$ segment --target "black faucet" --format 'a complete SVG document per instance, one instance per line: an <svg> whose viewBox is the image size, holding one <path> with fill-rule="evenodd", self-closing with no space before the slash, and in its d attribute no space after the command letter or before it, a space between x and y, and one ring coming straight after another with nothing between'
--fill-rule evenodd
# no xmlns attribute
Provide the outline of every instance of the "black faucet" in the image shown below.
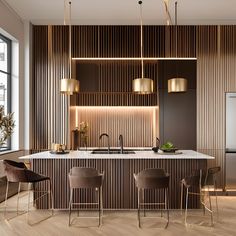
<svg viewBox="0 0 236 236"><path fill-rule="evenodd" d="M102 133L99 137L99 139L100 141L103 136L107 137L107 138L108 142L107 140L108 148L108 155L110 152L110 148L109 139L109 135L106 133Z"/></svg>
<svg viewBox="0 0 236 236"><path fill-rule="evenodd" d="M123 153L123 137L120 133L119 138L120 151L122 155Z"/></svg>

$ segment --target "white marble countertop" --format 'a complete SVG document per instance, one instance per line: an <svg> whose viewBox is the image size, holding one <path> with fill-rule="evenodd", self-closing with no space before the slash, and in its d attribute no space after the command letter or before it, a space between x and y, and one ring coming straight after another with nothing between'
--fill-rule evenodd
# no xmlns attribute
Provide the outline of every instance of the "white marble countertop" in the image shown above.
<svg viewBox="0 0 236 236"><path fill-rule="evenodd" d="M30 155L19 157L19 159L75 159L73 158L82 159L215 159L215 157L204 154L191 150L180 150L181 154L175 155L171 154L155 153L151 150L147 150L147 148L134 148L135 150L135 154L93 154L92 155L91 150L87 150L71 151L67 154L52 154L48 151L38 153ZM130 148L125 148L126 151Z"/></svg>

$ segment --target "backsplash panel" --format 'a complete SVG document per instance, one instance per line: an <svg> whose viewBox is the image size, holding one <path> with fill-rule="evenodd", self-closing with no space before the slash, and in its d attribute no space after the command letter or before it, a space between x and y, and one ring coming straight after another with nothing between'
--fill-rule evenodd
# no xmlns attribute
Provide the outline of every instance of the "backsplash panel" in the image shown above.
<svg viewBox="0 0 236 236"><path fill-rule="evenodd" d="M149 147L153 145L153 142L156 136L159 136L158 124L159 120L158 115L158 107L76 107L74 106L70 108L71 123L71 130L72 130L79 126L80 122L87 121L89 126L88 135L88 147L107 147L107 142L106 138L102 138L102 140L99 140L99 135L103 133L107 133L110 137L110 147L118 147L118 138L121 133L124 139L124 147Z"/></svg>

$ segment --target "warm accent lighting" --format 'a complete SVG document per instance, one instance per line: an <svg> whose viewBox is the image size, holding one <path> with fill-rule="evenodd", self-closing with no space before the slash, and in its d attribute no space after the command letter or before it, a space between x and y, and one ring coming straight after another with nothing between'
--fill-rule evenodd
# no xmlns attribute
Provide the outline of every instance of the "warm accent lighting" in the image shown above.
<svg viewBox="0 0 236 236"><path fill-rule="evenodd" d="M153 80L148 78L137 78L132 81L132 85L133 91L134 93L143 94L149 94L153 92Z"/></svg>
<svg viewBox="0 0 236 236"><path fill-rule="evenodd" d="M79 91L79 81L75 79L69 78L65 78L60 80L61 84L61 87L60 91L62 94L69 95L73 95L73 93L78 93Z"/></svg>
<svg viewBox="0 0 236 236"><path fill-rule="evenodd" d="M77 112L80 109L135 109L139 110L144 109L158 109L158 106L72 106L70 107L76 109Z"/></svg>
<svg viewBox="0 0 236 236"><path fill-rule="evenodd" d="M172 93L185 92L187 91L187 80L184 78L173 78L168 80L168 93Z"/></svg>
<svg viewBox="0 0 236 236"><path fill-rule="evenodd" d="M72 71L71 66L72 61L71 54L71 1L69 1L69 36L69 78L64 78L60 80L60 92L63 94L68 95L72 95L79 92L79 81L75 80L77 79L72 79L71 76ZM65 8L64 10L64 23L65 21Z"/></svg>
<svg viewBox="0 0 236 236"><path fill-rule="evenodd" d="M167 60L197 60L197 58L195 57L147 57L149 58L143 57L145 58L137 57L75 57L71 59L73 60L84 61L142 61L140 60L146 61L150 61Z"/></svg>
<svg viewBox="0 0 236 236"><path fill-rule="evenodd" d="M138 3L140 6L140 27L141 45L140 43L141 49L140 47L141 55L141 62L142 72L142 76L141 78L137 78L132 81L132 84L133 92L139 94L148 94L153 93L153 80L149 78L144 78L144 68L143 51L143 31L142 14L142 1L138 1Z"/></svg>

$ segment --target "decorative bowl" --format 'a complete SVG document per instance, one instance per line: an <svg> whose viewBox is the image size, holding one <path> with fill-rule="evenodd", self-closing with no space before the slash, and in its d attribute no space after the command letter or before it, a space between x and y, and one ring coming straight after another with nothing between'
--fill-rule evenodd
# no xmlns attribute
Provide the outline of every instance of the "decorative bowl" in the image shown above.
<svg viewBox="0 0 236 236"><path fill-rule="evenodd" d="M159 149L162 150L164 152L169 152L173 153L179 149L175 148L165 148L167 149L164 148Z"/></svg>
<svg viewBox="0 0 236 236"><path fill-rule="evenodd" d="M153 147L152 149L155 153L158 152L159 148L160 147Z"/></svg>

